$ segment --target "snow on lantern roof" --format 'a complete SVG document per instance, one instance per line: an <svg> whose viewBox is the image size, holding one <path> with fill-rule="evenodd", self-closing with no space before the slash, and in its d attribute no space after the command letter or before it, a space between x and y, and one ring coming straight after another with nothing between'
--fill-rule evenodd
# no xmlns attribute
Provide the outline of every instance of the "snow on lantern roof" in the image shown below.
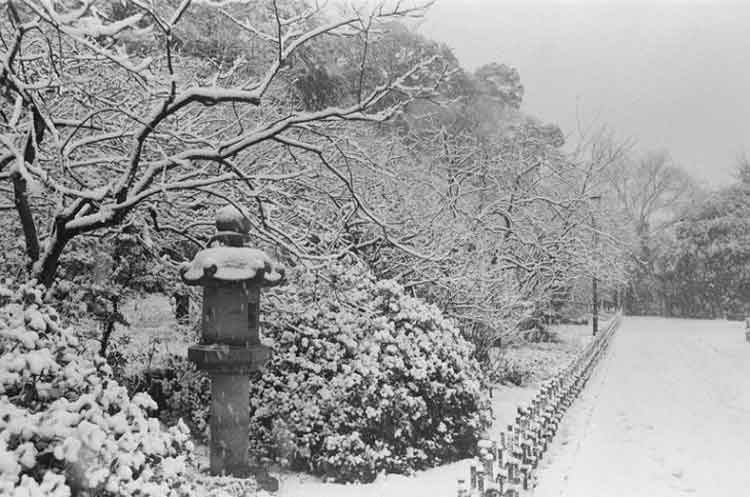
<svg viewBox="0 0 750 497"><path fill-rule="evenodd" d="M242 236L247 234L250 229L250 222L238 209L231 205L227 205L216 212L216 225L218 232L212 239L225 243L221 246L209 247L199 252L191 262L183 264L180 268L181 277L186 284L193 285L204 285L214 282L226 282L255 280L263 286L274 286L284 282L284 267L274 261L264 251L247 247L242 245ZM233 238L240 236L239 241Z"/></svg>
<svg viewBox="0 0 750 497"><path fill-rule="evenodd" d="M211 282L227 282L253 280L260 279L262 286L276 286L284 281L284 268L273 260L261 250L245 247L234 247L222 246L204 249L197 254L192 262L186 263L180 268L182 278L185 283L191 285L204 285Z"/></svg>

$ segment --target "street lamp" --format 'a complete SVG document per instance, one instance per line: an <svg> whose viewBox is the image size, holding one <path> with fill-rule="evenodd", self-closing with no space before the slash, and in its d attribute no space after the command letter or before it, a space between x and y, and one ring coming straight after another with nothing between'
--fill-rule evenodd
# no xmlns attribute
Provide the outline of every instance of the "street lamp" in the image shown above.
<svg viewBox="0 0 750 497"><path fill-rule="evenodd" d="M598 313L599 309L598 300L598 280L596 276L596 267L593 268L592 285L592 335L596 336L598 329ZM592 254L595 255L598 244L598 233L596 223L595 209L591 209L592 226L593 236L593 247ZM598 207L599 202L601 199L601 195L590 196L590 199L596 201L596 207Z"/></svg>

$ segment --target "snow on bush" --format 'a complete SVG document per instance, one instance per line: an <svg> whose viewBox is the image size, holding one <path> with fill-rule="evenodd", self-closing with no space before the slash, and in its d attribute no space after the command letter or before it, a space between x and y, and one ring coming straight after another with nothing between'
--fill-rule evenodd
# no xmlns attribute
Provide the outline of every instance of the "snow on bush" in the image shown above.
<svg viewBox="0 0 750 497"><path fill-rule="evenodd" d="M264 314L264 336L273 342L274 355L259 379L251 382L251 445L260 454L337 481L371 481L381 472L407 473L471 455L481 431L489 425L489 408L481 393L479 365L471 358L472 347L436 307L404 294L404 289L392 281L377 281L361 268L341 263L324 275L329 282L318 279L315 273L301 272L289 279L293 284L273 291L272 310Z"/></svg>
<svg viewBox="0 0 750 497"><path fill-rule="evenodd" d="M208 424L210 411L211 397L211 381L209 376L196 368L194 364L187 361L186 357L173 354L166 358L162 374L155 376L142 375L128 378L130 385L137 384L133 391L144 390L149 391L153 399L157 402L160 419L170 425L179 419L183 420L191 430L193 438L201 442L207 441L209 434Z"/></svg>
<svg viewBox="0 0 750 497"><path fill-rule="evenodd" d="M197 481L190 467L192 444L186 427L181 422L166 431L147 411L156 405L147 394L128 395L127 390L111 378L110 368L104 361L82 349L75 334L61 325L55 311L43 302L41 289L26 286L16 293L0 287L0 495L66 497L72 495L121 496L180 496L217 494Z"/></svg>

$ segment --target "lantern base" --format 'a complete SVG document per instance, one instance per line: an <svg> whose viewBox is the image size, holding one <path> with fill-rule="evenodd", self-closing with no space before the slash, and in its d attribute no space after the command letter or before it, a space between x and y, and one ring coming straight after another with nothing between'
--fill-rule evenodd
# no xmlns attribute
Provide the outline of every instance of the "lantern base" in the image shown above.
<svg viewBox="0 0 750 497"><path fill-rule="evenodd" d="M279 482L277 478L272 477L269 473L264 467L260 466L251 466L251 473L255 479L259 487L268 492L277 492L279 488Z"/></svg>

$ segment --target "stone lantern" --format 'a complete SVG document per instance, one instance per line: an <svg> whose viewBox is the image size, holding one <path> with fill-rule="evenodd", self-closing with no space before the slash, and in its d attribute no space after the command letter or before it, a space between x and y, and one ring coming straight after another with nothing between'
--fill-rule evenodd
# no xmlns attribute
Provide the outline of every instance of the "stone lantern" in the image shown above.
<svg viewBox="0 0 750 497"><path fill-rule="evenodd" d="M189 360L208 373L212 384L212 400L210 422L210 472L215 475L226 474L238 477L246 477L258 470L250 468L248 456L250 411L249 400L249 375L261 368L270 356L270 349L261 344L259 333L259 309L261 288L281 284L284 279L284 270L262 251L244 246L250 224L236 208L228 206L218 210L216 217L217 234L210 241L207 248L199 252L192 262L184 264L180 271L185 284L203 286L202 336L199 344L191 346L188 351Z"/></svg>

